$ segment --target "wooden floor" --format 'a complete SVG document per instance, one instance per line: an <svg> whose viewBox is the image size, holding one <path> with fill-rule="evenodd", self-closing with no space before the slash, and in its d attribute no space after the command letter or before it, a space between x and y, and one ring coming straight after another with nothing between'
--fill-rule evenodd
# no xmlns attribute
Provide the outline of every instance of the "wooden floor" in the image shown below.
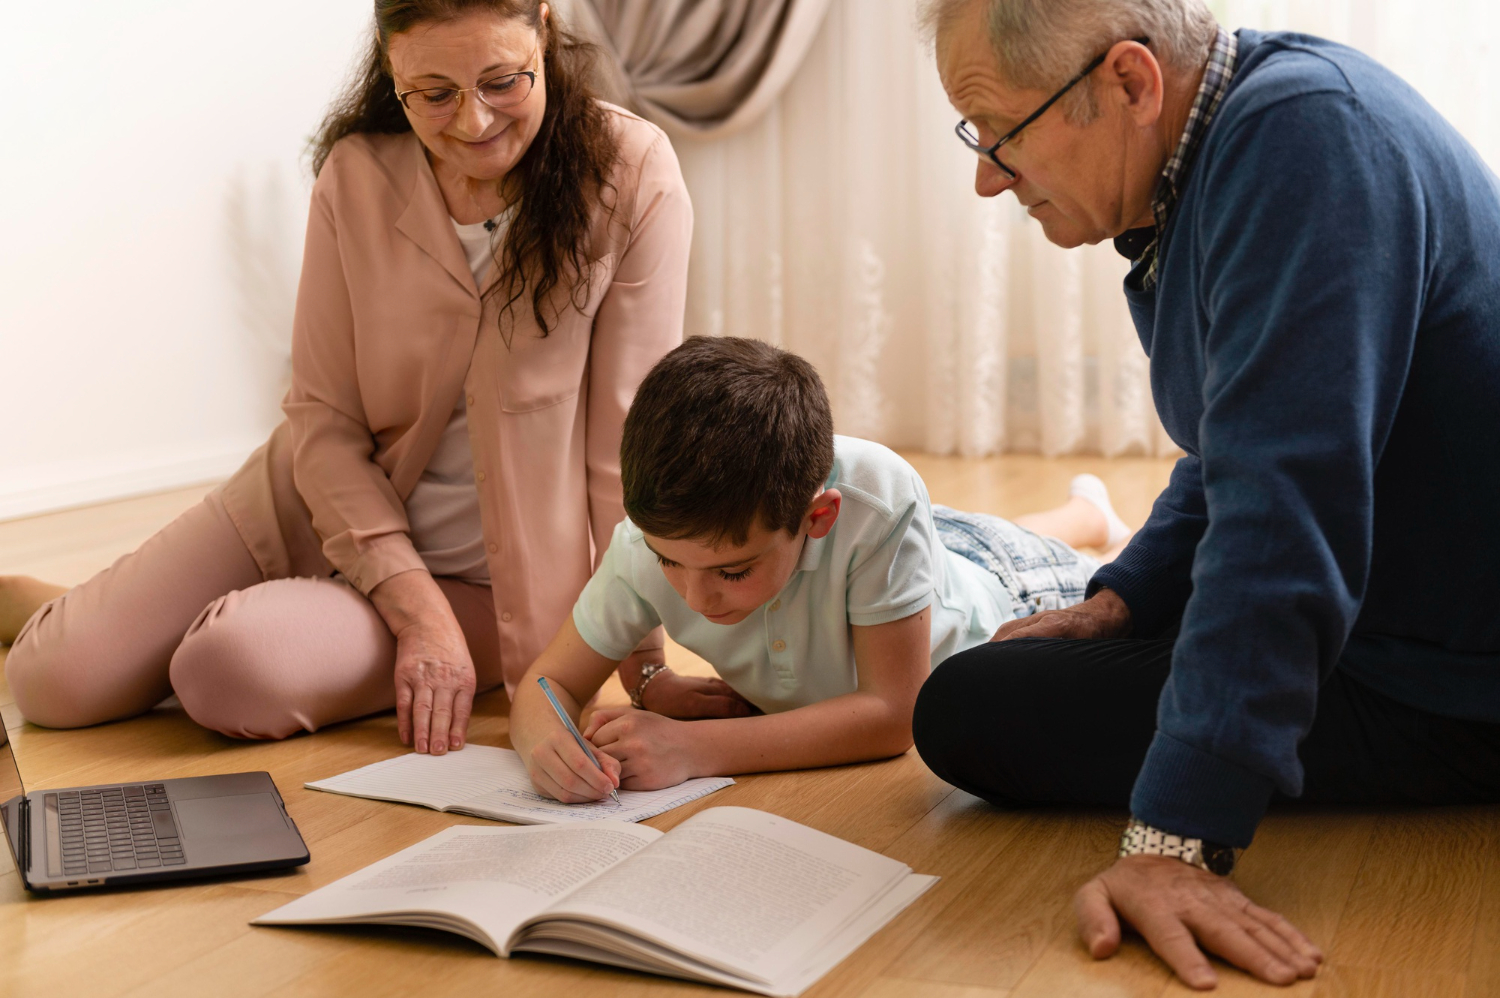
<svg viewBox="0 0 1500 998"><path fill-rule="evenodd" d="M466 818L303 790L302 784L400 753L391 716L372 718L280 743L241 743L203 731L170 706L131 721L78 731L48 731L24 725L1 683L0 706L29 788L262 769L272 772L311 849L311 864L287 875L40 900L27 899L13 871L0 876L0 996L196 996L335 995L671 996L727 992L559 960L526 957L504 962L456 936L401 930L298 930L251 928L249 919ZM918 872L942 875L941 883L808 993L821 998L1029 998L1033 996L1161 996L1187 993L1137 940L1110 961L1094 963L1075 940L1069 905L1072 889L1109 862L1124 813L1002 813L936 780L912 753L896 760L839 769L744 777L737 786L649 822L666 829L703 806L732 803L769 810L908 862ZM1235 876L1253 898L1290 916L1331 956L1319 978L1284 992L1301 996L1500 996L1500 809L1445 809L1407 812L1272 813ZM939 503L1014 515L1052 505L1078 470L1094 470L1110 483L1125 519L1138 524L1167 477L1168 462L1005 459L964 460L913 457ZM27 572L74 584L125 552L203 493L191 490L0 525L0 572ZM489 695L477 706L472 741L508 745L504 695ZM1219 992L1232 995L1276 992L1224 968ZM703 668L677 649L677 668ZM617 686L605 699L624 700Z"/></svg>

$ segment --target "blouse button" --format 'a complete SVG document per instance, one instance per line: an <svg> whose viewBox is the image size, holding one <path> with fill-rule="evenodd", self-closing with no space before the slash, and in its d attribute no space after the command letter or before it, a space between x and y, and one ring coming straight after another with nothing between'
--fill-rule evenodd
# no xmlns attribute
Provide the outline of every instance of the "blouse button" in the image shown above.
<svg viewBox="0 0 1500 998"><path fill-rule="evenodd" d="M469 407L474 405L474 396L470 394L466 398L466 403Z"/></svg>
<svg viewBox="0 0 1500 998"><path fill-rule="evenodd" d="M495 553L498 551L498 547L497 543L492 542L488 544L488 551L491 553Z"/></svg>
<svg viewBox="0 0 1500 998"><path fill-rule="evenodd" d="M502 613L501 618L503 622L509 622L513 619L513 615L509 611Z"/></svg>
<svg viewBox="0 0 1500 998"><path fill-rule="evenodd" d="M483 483L486 479L486 474L483 470L479 470L476 475L476 481Z"/></svg>
<svg viewBox="0 0 1500 998"><path fill-rule="evenodd" d="M773 643L772 647L774 651L779 653L785 651L786 645L785 641L778 639Z"/></svg>

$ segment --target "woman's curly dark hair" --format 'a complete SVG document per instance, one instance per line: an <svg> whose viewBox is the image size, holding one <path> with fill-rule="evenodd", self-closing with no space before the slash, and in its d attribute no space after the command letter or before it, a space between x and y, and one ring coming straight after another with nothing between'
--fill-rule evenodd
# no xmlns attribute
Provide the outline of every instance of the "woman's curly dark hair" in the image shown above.
<svg viewBox="0 0 1500 998"><path fill-rule="evenodd" d="M358 133L397 134L412 130L397 94L386 51L389 39L422 23L455 19L475 10L487 10L507 19L524 18L541 36L548 103L539 130L526 154L501 182L501 193L516 210L495 257L499 278L485 293L485 299L504 295L501 315L530 291L532 309L545 337L552 326L542 308L555 288L567 281L573 305L583 308L588 290L590 220L595 203L614 192L609 177L619 154L617 138L592 88L597 49L568 32L552 8L544 24L540 0L375 0L373 37L368 54L323 121L311 145L313 171L319 173L338 139Z"/></svg>

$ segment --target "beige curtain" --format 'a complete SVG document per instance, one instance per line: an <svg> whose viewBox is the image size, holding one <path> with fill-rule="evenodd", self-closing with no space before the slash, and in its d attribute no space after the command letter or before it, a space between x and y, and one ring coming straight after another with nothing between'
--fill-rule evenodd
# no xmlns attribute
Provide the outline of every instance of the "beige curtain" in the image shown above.
<svg viewBox="0 0 1500 998"><path fill-rule="evenodd" d="M757 119L777 100L817 35L831 0L570 0L559 7L575 31L599 43L608 55L600 86L609 98L641 113L677 138L711 139L731 135Z"/></svg>

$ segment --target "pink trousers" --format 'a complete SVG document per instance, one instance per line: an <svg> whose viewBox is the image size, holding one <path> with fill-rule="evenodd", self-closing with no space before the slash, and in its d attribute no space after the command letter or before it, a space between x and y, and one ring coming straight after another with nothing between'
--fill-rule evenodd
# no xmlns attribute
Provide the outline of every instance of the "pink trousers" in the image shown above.
<svg viewBox="0 0 1500 998"><path fill-rule="evenodd" d="M134 716L175 693L190 716L206 727L237 738L275 739L394 707L395 640L373 605L355 589L338 578L265 580L215 492L114 565L40 609L20 633L6 660L6 677L17 704L28 721L48 727L76 727ZM503 677L490 588L449 578L437 578L466 637L481 691L502 684Z"/></svg>

